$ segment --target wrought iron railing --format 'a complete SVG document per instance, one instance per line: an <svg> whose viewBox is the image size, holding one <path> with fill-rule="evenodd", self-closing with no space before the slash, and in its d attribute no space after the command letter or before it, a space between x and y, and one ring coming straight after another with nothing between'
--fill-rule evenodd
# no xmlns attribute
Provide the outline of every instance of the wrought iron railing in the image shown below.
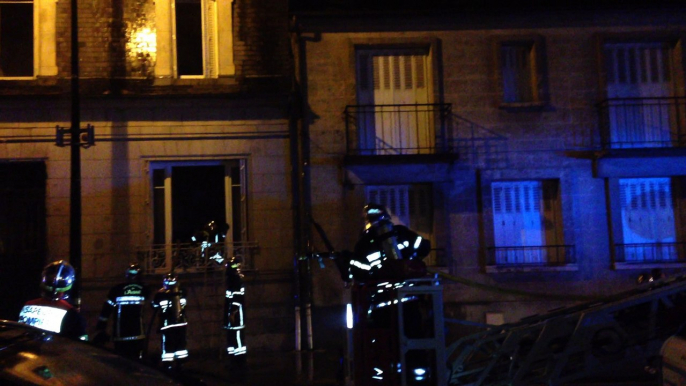
<svg viewBox="0 0 686 386"><path fill-rule="evenodd" d="M177 273L188 272L200 272L222 268L221 262L228 256L233 256L241 260L243 269L249 270L254 268L254 262L253 257L258 247L256 242L236 242L234 243L216 243L206 247L201 245L189 244L168 244L154 245L147 247L139 247L136 252L137 260L147 273L164 273L173 271Z"/></svg>
<svg viewBox="0 0 686 386"><path fill-rule="evenodd" d="M667 147L680 147L686 145L685 139L686 111L686 97L653 97L651 98L613 98L602 101L598 104L600 123L599 122L601 146L605 148L644 148Z"/></svg>
<svg viewBox="0 0 686 386"><path fill-rule="evenodd" d="M488 257L487 266L560 266L576 263L575 251L574 246L568 245L547 245L545 246L527 246L505 247L491 247L487 249Z"/></svg>
<svg viewBox="0 0 686 386"><path fill-rule="evenodd" d="M615 244L615 261L621 263L633 263L637 264L654 263L682 263L686 262L686 243L678 242L672 243L644 243L622 244Z"/></svg>
<svg viewBox="0 0 686 386"><path fill-rule="evenodd" d="M348 105L345 109L347 155L399 155L422 154L438 154L451 153L456 150L452 147L450 124L451 110L451 104L407 104L385 105Z"/></svg>

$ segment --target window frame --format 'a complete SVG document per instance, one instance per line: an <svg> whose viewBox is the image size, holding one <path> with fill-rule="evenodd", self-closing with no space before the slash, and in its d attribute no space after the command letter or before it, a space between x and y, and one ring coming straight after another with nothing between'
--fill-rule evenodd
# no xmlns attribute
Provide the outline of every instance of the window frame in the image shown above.
<svg viewBox="0 0 686 386"><path fill-rule="evenodd" d="M57 2L49 0L33 0L33 36L32 40L33 48L33 63L31 76L0 76L0 80L6 80L10 81L17 80L32 80L41 77L56 76L58 72L56 50L56 41L57 37L56 28L56 22Z"/></svg>
<svg viewBox="0 0 686 386"><path fill-rule="evenodd" d="M608 178L607 185L610 204L609 219L611 226L610 256L612 257L612 265L614 269L639 269L649 267L686 267L686 250L680 250L678 245L686 242L686 176L651 176L629 177L618 177ZM617 249L625 244L624 232L622 219L621 190L620 180L629 179L633 180L640 179L650 180L657 178L669 178L671 189L673 215L674 221L675 241L677 256L676 260L665 260L653 261L645 260L628 262L619 260ZM650 245L655 245L660 243L646 243Z"/></svg>
<svg viewBox="0 0 686 386"><path fill-rule="evenodd" d="M155 212L156 208L155 191L155 170L165 169L164 194L164 231L165 245L173 245L171 238L173 230L171 195L171 169L175 167L196 166L223 166L225 173L225 186L224 197L226 205L225 209L227 217L231 213L231 218L226 217L232 231L227 236L226 243L237 242L244 242L248 240L247 208L247 172L245 159L228 159L224 160L152 160L148 162L147 169L149 195L149 222L151 231L148 236L150 246L155 243ZM238 167L239 182L234 181L230 173L233 167ZM240 227L236 227L234 219L240 218ZM241 197L234 197L234 193L238 193ZM237 208L240 213L234 213Z"/></svg>
<svg viewBox="0 0 686 386"><path fill-rule="evenodd" d="M566 226L564 213L565 209L562 199L562 184L560 178L524 178L520 179L494 179L483 185L484 222L486 229L491 230L486 233L486 251L499 248L496 244L495 223L495 210L493 206L494 184L501 183L514 183L541 182L541 227L543 243L539 247L554 246L561 247L564 253L574 254L573 246L566 242L565 227ZM529 270L577 270L575 256L572 261L565 261L561 264L557 262L553 263L549 260L529 265L524 263L502 264L490 263L486 257L485 264L486 272L492 273L505 272L512 270L518 271L522 269Z"/></svg>
<svg viewBox="0 0 686 386"><path fill-rule="evenodd" d="M157 59L155 69L155 79L211 79L235 76L235 68L233 46L233 0L220 1L214 0L201 0L202 13L207 2L213 2L215 6L214 27L214 36L209 36L205 29L206 23L203 23L203 55L206 59L210 55L207 50L214 50L214 61L209 66L203 62L203 75L179 75L176 47L176 33L175 0L161 0L155 2L157 30Z"/></svg>
<svg viewBox="0 0 686 386"><path fill-rule="evenodd" d="M520 36L497 37L492 39L493 61L493 74L497 97L496 104L499 108L504 109L512 110L542 107L547 105L549 99L547 81L547 74L545 54L545 40L543 36L539 35L524 35ZM530 47L530 54L529 54L531 69L530 79L531 101L524 101L506 102L503 71L502 64L504 59L502 50L504 46L523 46Z"/></svg>

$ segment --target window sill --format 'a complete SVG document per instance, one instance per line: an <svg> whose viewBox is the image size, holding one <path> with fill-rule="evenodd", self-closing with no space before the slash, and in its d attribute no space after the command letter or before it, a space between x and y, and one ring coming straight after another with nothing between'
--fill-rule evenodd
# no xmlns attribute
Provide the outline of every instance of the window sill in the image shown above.
<svg viewBox="0 0 686 386"><path fill-rule="evenodd" d="M545 266L523 265L499 266L486 266L486 273L491 273L495 274L502 273L519 273L542 272L550 272L573 271L579 271L578 265L574 264L566 264L568 265L552 266Z"/></svg>
<svg viewBox="0 0 686 386"><path fill-rule="evenodd" d="M654 263L613 263L613 269L618 270L641 270L657 268L686 268L686 262L675 262L671 263L661 262Z"/></svg>
<svg viewBox="0 0 686 386"><path fill-rule="evenodd" d="M504 110L510 112L523 112L540 111L545 110L548 105L547 102L539 101L534 102L527 102L507 103L501 102L498 107L499 109Z"/></svg>

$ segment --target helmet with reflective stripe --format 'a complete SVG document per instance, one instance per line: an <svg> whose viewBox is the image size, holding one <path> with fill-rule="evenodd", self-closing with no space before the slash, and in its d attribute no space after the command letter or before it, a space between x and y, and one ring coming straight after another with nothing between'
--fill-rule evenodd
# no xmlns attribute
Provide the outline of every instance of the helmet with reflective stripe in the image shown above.
<svg viewBox="0 0 686 386"><path fill-rule="evenodd" d="M54 299L64 297L65 293L71 289L75 279L75 270L69 263L63 260L59 260L49 264L43 269L42 276L41 287L46 295L50 295Z"/></svg>
<svg viewBox="0 0 686 386"><path fill-rule="evenodd" d="M385 206L374 203L370 203L364 206L363 212L365 220L367 227L374 225L381 221L391 221L391 216L389 212Z"/></svg>
<svg viewBox="0 0 686 386"><path fill-rule="evenodd" d="M140 265L135 263L131 263L128 267L126 271L126 279L130 281L134 281L138 279L141 271L141 269Z"/></svg>
<svg viewBox="0 0 686 386"><path fill-rule="evenodd" d="M166 289L172 289L177 286L178 282L178 280L176 276L170 273L163 278L163 287Z"/></svg>

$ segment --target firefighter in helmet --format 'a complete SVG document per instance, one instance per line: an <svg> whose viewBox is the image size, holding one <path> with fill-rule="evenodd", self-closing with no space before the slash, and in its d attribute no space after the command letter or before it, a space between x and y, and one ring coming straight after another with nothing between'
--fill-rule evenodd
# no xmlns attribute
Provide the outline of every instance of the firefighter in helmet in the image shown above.
<svg viewBox="0 0 686 386"><path fill-rule="evenodd" d="M403 318L407 337L412 336L420 331L407 331L421 325L420 298L412 295L399 300L397 289L406 285L405 281L409 279L420 278L426 275L426 264L422 261L430 252L430 242L405 226L393 224L390 212L382 205L371 203L364 207L363 213L365 226L361 236L349 260L348 269L348 280L355 284L355 289L359 291L365 310L364 314L371 352L382 352L385 347L382 342L389 336L396 317L397 303L403 302ZM399 365L398 358L392 359L382 355L372 355L363 363L364 373L370 376L372 381L384 384L393 384ZM427 371L426 359L407 353L405 371Z"/></svg>
<svg viewBox="0 0 686 386"><path fill-rule="evenodd" d="M245 289L243 281L244 275L240 271L241 262L237 257L233 257L228 260L225 270L225 275L226 289L224 311L224 327L227 331L227 355L238 364L243 363L246 357L247 349L245 345L243 331L245 327L244 318L244 307Z"/></svg>
<svg viewBox="0 0 686 386"><path fill-rule="evenodd" d="M158 330L161 335L161 360L167 369L171 369L176 365L177 370L180 366L180 361L188 357L188 352L186 344L186 336L187 322L185 314L186 299L185 292L180 286L177 278L174 274L170 273L163 278L163 287L158 290L153 299L151 306L159 311L159 325Z"/></svg>
<svg viewBox="0 0 686 386"><path fill-rule="evenodd" d="M75 270L69 263L63 260L59 260L45 266L42 272L41 287L41 297L27 302L23 307L19 316L19 322L34 326L41 329L57 333L74 339L87 340L85 319L73 305L68 302L68 292L72 287L75 281Z"/></svg>
<svg viewBox="0 0 686 386"><path fill-rule="evenodd" d="M149 295L148 288L141 282L141 268L137 263L132 263L127 268L125 274L126 281L111 288L103 305L96 327L97 332L95 342L100 342L108 340L106 329L109 318L114 310L111 340L114 342L114 350L124 356L136 359L142 359L144 350L147 343L143 322L143 307Z"/></svg>
<svg viewBox="0 0 686 386"><path fill-rule="evenodd" d="M392 224L390 212L382 205L371 203L365 206L363 212L365 227L348 264L348 279L360 284L368 282L381 281L398 282L406 279L424 276L426 272L423 260L431 250L430 242L405 226Z"/></svg>

